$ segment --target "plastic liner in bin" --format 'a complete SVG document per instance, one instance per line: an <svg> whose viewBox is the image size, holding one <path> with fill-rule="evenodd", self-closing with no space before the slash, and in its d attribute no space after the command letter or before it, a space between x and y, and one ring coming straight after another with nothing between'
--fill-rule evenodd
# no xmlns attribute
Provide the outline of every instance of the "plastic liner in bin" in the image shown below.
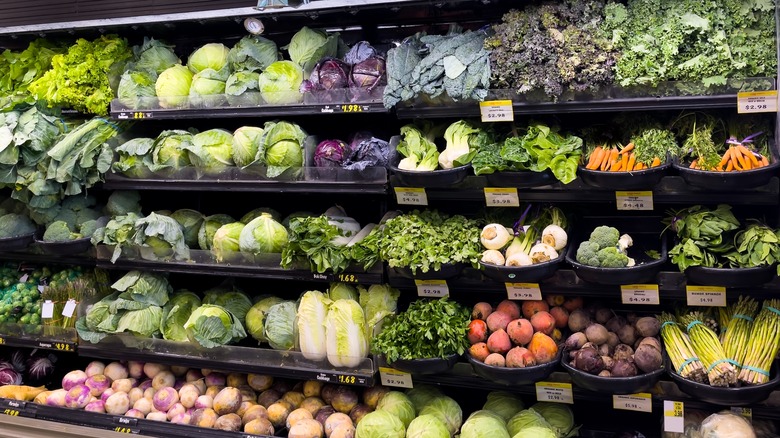
<svg viewBox="0 0 780 438"><path fill-rule="evenodd" d="M640 374L630 377L604 377L587 373L572 367L569 362L567 350L561 360L561 365L569 374L574 384L581 388L596 392L607 394L633 394L647 391L654 387L655 385L665 373L665 368L662 367L649 373Z"/></svg>
<svg viewBox="0 0 780 438"><path fill-rule="evenodd" d="M668 174L672 166L671 162L667 162L658 166L646 169L636 171L620 172L615 172L586 169L583 165L577 169L577 176L586 184L593 187L616 190L625 190L652 189L664 176Z"/></svg>
<svg viewBox="0 0 780 438"><path fill-rule="evenodd" d="M36 240L35 243L44 253L55 255L67 255L84 253L93 247L90 237L88 237L65 241L50 241Z"/></svg>
<svg viewBox="0 0 780 438"><path fill-rule="evenodd" d="M471 163L451 169L446 169L427 171L416 171L400 169L398 166L402 158L396 149L401 137L399 136L392 136L390 143L391 153L388 166L391 173L396 176L403 185L409 187L449 187L462 182L468 176L473 174L473 168Z"/></svg>
<svg viewBox="0 0 780 438"><path fill-rule="evenodd" d="M480 261L481 271L485 276L495 281L505 283L522 283L529 282L534 283L552 277L565 260L565 251L561 251L556 259L536 264L521 267L511 266L496 265Z"/></svg>
<svg viewBox="0 0 780 438"><path fill-rule="evenodd" d="M706 286L741 287L748 287L759 286L773 280L777 274L777 269L775 264L756 267L740 268L720 268L697 266L688 267L684 272L684 274L689 283Z"/></svg>
<svg viewBox="0 0 780 438"><path fill-rule="evenodd" d="M491 174L484 175L489 186L496 187L508 187L527 188L545 186L553 184L558 181L549 169L542 172L522 171L511 171L495 172Z"/></svg>
<svg viewBox="0 0 780 438"><path fill-rule="evenodd" d="M758 403L767 399L780 383L780 371L776 360L772 366L770 380L765 384L737 387L715 387L705 383L700 383L684 378L675 371L671 365L671 361L667 360L666 366L666 370L669 375L674 381L680 390L698 401L719 405L728 406L745 406Z"/></svg>
<svg viewBox="0 0 780 438"><path fill-rule="evenodd" d="M693 169L689 168L689 163L683 162L673 162L673 168L683 179L689 185L705 188L709 190L731 192L755 188L768 184L772 178L778 174L778 168L780 168L780 160L773 155L770 164L760 168L741 171L722 172Z"/></svg>
<svg viewBox="0 0 780 438"><path fill-rule="evenodd" d="M474 373L483 378L500 384L516 386L527 385L532 385L547 378L554 371L558 368L563 349L560 345L556 356L550 363L521 368L516 368L500 367L488 365L474 358L467 352L467 357L472 366Z"/></svg>
<svg viewBox="0 0 780 438"><path fill-rule="evenodd" d="M9 251L18 250L26 248L34 241L35 237L35 233L26 234L26 235L4 238L0 238L0 251Z"/></svg>
<svg viewBox="0 0 780 438"><path fill-rule="evenodd" d="M398 359L388 365L398 370L412 374L423 375L442 373L451 370L460 357L456 353L443 358L427 358L407 360L403 359Z"/></svg>

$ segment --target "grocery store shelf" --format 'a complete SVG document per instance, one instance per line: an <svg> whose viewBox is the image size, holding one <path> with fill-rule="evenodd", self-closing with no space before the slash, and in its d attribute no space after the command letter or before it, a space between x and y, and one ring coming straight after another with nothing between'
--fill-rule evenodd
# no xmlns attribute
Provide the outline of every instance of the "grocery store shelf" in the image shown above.
<svg viewBox="0 0 780 438"><path fill-rule="evenodd" d="M355 386L372 386L375 382L375 366L370 358L361 359L357 367L332 367L327 360L315 361L304 358L300 352L274 350L266 348L243 346L223 346L207 349L190 342L176 342L159 339L143 338L130 335L110 335L95 344L83 341L79 345L79 356L112 360L131 360L172 364L189 367L214 369L229 372L238 372L271 375L276 377L309 380Z"/></svg>
<svg viewBox="0 0 780 438"><path fill-rule="evenodd" d="M23 251L0 251L0 260L4 260L18 262L24 261L30 263L67 265L90 266L95 266L95 258L93 253L78 254L74 255L50 254L41 252L35 250L35 243L27 249Z"/></svg>
<svg viewBox="0 0 780 438"><path fill-rule="evenodd" d="M657 204L717 204L727 200L732 205L750 205L773 206L780 204L780 181L776 176L766 185L748 190L727 192L709 190L688 185L679 175L664 176L655 187L647 189L653 191L653 202ZM606 203L617 204L616 197L616 190L605 190L586 185L579 179L565 185L558 183L548 186L518 189L520 199L524 201L535 201L573 203ZM426 188L425 191L428 201L470 201L485 202L485 188L489 186L484 176L470 176L456 186L443 188ZM390 180L391 187L403 187L395 176L391 175Z"/></svg>
<svg viewBox="0 0 780 438"><path fill-rule="evenodd" d="M20 347L39 348L64 352L76 352L78 340L75 329L49 326L4 323L0 325L0 345L15 347Z"/></svg>
<svg viewBox="0 0 780 438"><path fill-rule="evenodd" d="M295 269L285 269L280 266L280 256L276 254L250 261L238 253L228 261L217 263L211 251L190 250L190 260L155 260L145 259L140 255L129 255L125 253L114 262L110 261L112 249L105 245L98 245L97 250L97 267L105 269L132 270L139 270L156 272L224 276L232 276L301 281L331 282L336 281L342 282L365 284L380 284L384 282L384 270L382 265L378 264L366 272L358 268L348 269L344 272L339 274L313 272L306 267Z"/></svg>

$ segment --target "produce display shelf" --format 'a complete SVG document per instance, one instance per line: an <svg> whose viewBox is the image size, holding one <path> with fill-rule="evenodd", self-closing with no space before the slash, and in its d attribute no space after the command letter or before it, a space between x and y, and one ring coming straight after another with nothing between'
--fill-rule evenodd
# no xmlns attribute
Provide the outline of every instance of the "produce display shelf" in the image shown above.
<svg viewBox="0 0 780 438"><path fill-rule="evenodd" d="M47 429L55 430L61 427L50 423L66 424L100 430L100 432L93 430L85 430L83 436L111 436L122 434L132 434L165 438L179 438L183 436L207 436L217 438L239 437L244 438L261 438L261 436L237 432L233 432L215 429L205 429L194 426L127 417L44 405L7 399L0 399L0 413L14 417L22 417L50 422ZM0 416L0 423L4 422L4 418ZM71 435L57 435L61 436L73 436Z"/></svg>
<svg viewBox="0 0 780 438"><path fill-rule="evenodd" d="M109 335L97 343L82 340L79 345L79 356L110 360L133 360L145 362L165 363L196 368L206 368L229 372L253 373L302 380L316 380L321 382L363 387L375 385L376 368L372 359L363 357L356 367L332 367L327 360L317 361L307 359L299 352L247 346L223 346L207 349L190 342L176 342L158 339L136 337L131 335Z"/></svg>
<svg viewBox="0 0 780 438"><path fill-rule="evenodd" d="M0 326L0 346L38 348L63 352L77 352L78 339L76 329L49 326L2 323Z"/></svg>
<svg viewBox="0 0 780 438"><path fill-rule="evenodd" d="M387 193L387 181L373 179L366 181L321 181L310 180L296 181L213 179L170 179L130 178L114 174L107 174L102 186L104 189L115 190L161 190L211 192L231 191L250 192L269 192L283 194L332 194L383 195Z"/></svg>
<svg viewBox="0 0 780 438"><path fill-rule="evenodd" d="M73 255L55 255L26 250L22 251L4 251L0 250L0 260L4 260L16 262L25 262L39 264L77 265L81 266L92 267L96 265L94 254L89 253ZM32 249L35 243L29 248Z"/></svg>
<svg viewBox="0 0 780 438"><path fill-rule="evenodd" d="M605 285L588 283L580 279L573 270L563 266L550 277L537 283L542 294L555 294L598 298L621 299L621 287L616 285ZM452 296L469 297L476 293L507 295L506 285L483 276L477 269L466 267L459 276L445 280ZM658 285L659 297L661 304L666 304L670 301L686 301L688 283L684 274L680 272L666 271L660 271L654 281L645 283ZM759 286L740 288L726 288L727 301L734 301L741 295L748 295L756 299L775 298L780 290L780 277L776 277L770 282ZM414 290L416 286L414 280L396 274L393 269L388 269L388 282L391 286L404 290ZM641 304L636 304L641 307L646 307Z"/></svg>
<svg viewBox="0 0 780 438"><path fill-rule="evenodd" d="M714 191L689 186L679 176L671 175L661 179L658 185L647 190L652 190L654 203L673 205L718 204L726 199L733 205L775 206L780 204L780 180L775 176L764 186L749 190L728 192ZM590 187L578 179L567 185L559 183L543 187L529 188L518 188L519 198L524 201L535 201L573 203L611 203L616 205L616 190L607 190ZM425 188L425 193L428 201L470 201L485 202L486 180L483 176L469 176L456 187L440 188L433 187ZM395 176L390 176L390 187L404 187Z"/></svg>
<svg viewBox="0 0 780 438"><path fill-rule="evenodd" d="M115 262L111 261L112 249L105 245L98 245L96 266L103 269L134 270L168 273L177 273L222 276L233 276L272 279L324 282L341 282L363 284L380 284L384 282L384 267L379 263L367 271L356 268L349 268L344 272L337 274L331 272L323 273L312 272L308 267L301 267L297 269L286 269L279 266L280 259L278 255L270 255L267 259L256 262L248 261L239 256L231 262L216 263L213 259L213 255L210 251L190 250L191 258L188 260L149 260L136 255L127 256L123 254Z"/></svg>

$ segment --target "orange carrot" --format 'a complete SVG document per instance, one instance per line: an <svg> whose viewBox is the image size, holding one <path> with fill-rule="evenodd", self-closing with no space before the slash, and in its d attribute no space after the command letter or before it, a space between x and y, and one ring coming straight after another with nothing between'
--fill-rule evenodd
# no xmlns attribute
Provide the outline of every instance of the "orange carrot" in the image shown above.
<svg viewBox="0 0 780 438"><path fill-rule="evenodd" d="M624 171L630 170L626 167L628 166L629 158L629 154L624 154L623 153L622 158L620 161L620 169Z"/></svg>
<svg viewBox="0 0 780 438"><path fill-rule="evenodd" d="M636 169L635 168L636 160L636 156L634 153L630 153L632 154L629 154L629 159L625 170L627 171L638 170Z"/></svg>
<svg viewBox="0 0 780 438"><path fill-rule="evenodd" d="M762 156L760 162L761 160L762 166L767 166L769 165L769 161L767 157L768 156Z"/></svg>
<svg viewBox="0 0 780 438"><path fill-rule="evenodd" d="M592 155L593 159L589 166L587 168L591 170L595 170L599 168L604 158L607 153L605 148L599 147L595 149Z"/></svg>
<svg viewBox="0 0 780 438"><path fill-rule="evenodd" d="M651 167L655 167L660 165L661 163L660 158L656 157L655 156L650 166Z"/></svg>
<svg viewBox="0 0 780 438"><path fill-rule="evenodd" d="M732 152L732 156L735 156L739 165L738 171L739 170L745 170L747 165L745 161L745 157L743 157L742 153L738 148L734 148ZM736 166L737 162L736 164L735 162L735 168Z"/></svg>
<svg viewBox="0 0 780 438"><path fill-rule="evenodd" d="M734 160L732 159L728 161L727 166L725 170L727 171L725 172L729 172L733 170L734 170Z"/></svg>
<svg viewBox="0 0 780 438"><path fill-rule="evenodd" d="M608 170L609 167L611 163L609 158L610 158L612 150L610 149L605 149L605 153L602 160L600 165L599 170L604 171Z"/></svg>
<svg viewBox="0 0 780 438"><path fill-rule="evenodd" d="M625 146L622 150L620 150L619 154L624 155L633 150L635 146L634 143L629 143L629 144Z"/></svg>
<svg viewBox="0 0 780 438"><path fill-rule="evenodd" d="M695 159L690 163L689 168L694 169L696 169L698 161L699 160Z"/></svg>
<svg viewBox="0 0 780 438"><path fill-rule="evenodd" d="M730 159L731 155L731 146L729 149L728 148L724 154L723 153L722 159L719 163L718 166L721 167L726 166L729 159Z"/></svg>
<svg viewBox="0 0 780 438"><path fill-rule="evenodd" d="M601 146L597 146L591 153L588 160L586 164L586 169L591 169L597 155L602 148Z"/></svg>

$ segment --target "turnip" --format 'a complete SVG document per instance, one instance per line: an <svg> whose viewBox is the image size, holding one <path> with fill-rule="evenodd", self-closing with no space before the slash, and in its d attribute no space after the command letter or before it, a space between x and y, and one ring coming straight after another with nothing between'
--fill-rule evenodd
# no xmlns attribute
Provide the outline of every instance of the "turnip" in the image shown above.
<svg viewBox="0 0 780 438"><path fill-rule="evenodd" d="M172 407L179 401L179 397L178 392L171 387L164 387L155 393L152 399L154 408L160 411L166 412Z"/></svg>
<svg viewBox="0 0 780 438"><path fill-rule="evenodd" d="M243 373L238 373L232 372L234 373L229 373L226 377L226 385L232 387L240 388L243 385L247 385L247 375Z"/></svg>
<svg viewBox="0 0 780 438"><path fill-rule="evenodd" d="M287 416L286 421L286 426L289 430L293 426L298 422L304 419L313 419L313 416L310 411L302 408L299 408L294 410Z"/></svg>
<svg viewBox="0 0 780 438"><path fill-rule="evenodd" d="M189 383L194 385L198 390L200 394L205 394L207 389L204 379L200 379L193 381L189 382Z"/></svg>
<svg viewBox="0 0 780 438"><path fill-rule="evenodd" d="M267 435L272 436L275 431L273 425L265 418L257 418L244 423L244 432L249 434L258 435Z"/></svg>
<svg viewBox="0 0 780 438"><path fill-rule="evenodd" d="M127 393L134 387L136 382L135 379L127 378L119 378L121 379L114 380L111 384L111 388L118 392L123 392Z"/></svg>
<svg viewBox="0 0 780 438"><path fill-rule="evenodd" d="M200 371L201 373L204 377L214 372L214 370L206 368L202 368Z"/></svg>
<svg viewBox="0 0 780 438"><path fill-rule="evenodd" d="M159 372L168 370L171 368L167 365L152 363L145 363L143 366L143 372L148 378L153 379Z"/></svg>
<svg viewBox="0 0 780 438"><path fill-rule="evenodd" d="M128 396L130 400L131 405L132 405L138 400L144 397L144 391L138 387L134 387L136 388L132 388L128 393Z"/></svg>
<svg viewBox="0 0 780 438"><path fill-rule="evenodd" d="M90 390L90 394L93 396L100 396L105 390L110 388L112 383L110 379L106 376L102 374L95 374L87 378L84 383Z"/></svg>
<svg viewBox="0 0 780 438"><path fill-rule="evenodd" d="M193 412L191 422L190 424L206 428L212 428L217 420L218 416L214 410L210 408L206 408L204 409L198 409Z"/></svg>
<svg viewBox="0 0 780 438"><path fill-rule="evenodd" d="M99 400L88 403L85 407L84 410L90 412L106 413L105 412L105 404L102 400Z"/></svg>
<svg viewBox="0 0 780 438"><path fill-rule="evenodd" d="M213 397L209 395L202 395L197 398L193 407L197 409L201 409L212 408L213 404Z"/></svg>
<svg viewBox="0 0 780 438"><path fill-rule="evenodd" d="M144 391L147 389L152 387L152 381L151 379L147 379L140 382L137 387Z"/></svg>
<svg viewBox="0 0 780 438"><path fill-rule="evenodd" d="M189 425L192 421L192 417L190 413L183 412L178 414L174 416L170 419L170 422L174 424L185 424Z"/></svg>
<svg viewBox="0 0 780 438"><path fill-rule="evenodd" d="M178 378L176 378L173 387L175 389L178 391L183 385L187 383L185 380Z"/></svg>
<svg viewBox="0 0 780 438"><path fill-rule="evenodd" d="M46 399L46 405L51 406L61 407L65 407L65 397L68 391L64 389L59 389L52 391Z"/></svg>
<svg viewBox="0 0 780 438"><path fill-rule="evenodd" d="M247 375L247 384L254 390L260 392L264 391L268 389L272 386L273 382L273 377L271 376L255 374L251 373Z"/></svg>
<svg viewBox="0 0 780 438"><path fill-rule="evenodd" d="M70 389L65 396L65 406L71 408L82 409L89 403L91 395L89 387L83 384L78 384Z"/></svg>
<svg viewBox="0 0 780 438"><path fill-rule="evenodd" d="M129 397L127 393L119 391L109 397L105 402L106 413L114 415L124 415L130 408L130 401Z"/></svg>
<svg viewBox="0 0 780 438"><path fill-rule="evenodd" d="M89 376L83 371L79 370L69 371L63 378L62 383L62 389L68 391L72 388L77 385L84 384L86 380Z"/></svg>
<svg viewBox="0 0 780 438"><path fill-rule="evenodd" d="M127 365L128 373L129 377L132 377L138 379L142 379L144 376L144 363L139 361L128 361Z"/></svg>
<svg viewBox="0 0 780 438"><path fill-rule="evenodd" d="M145 390L144 389L144 393L143 397L148 399L151 400L156 392L157 392L154 388L150 387Z"/></svg>
<svg viewBox="0 0 780 438"><path fill-rule="evenodd" d="M185 375L185 379L187 382L191 382L202 379L204 378L203 374L198 370L194 369L189 369Z"/></svg>
<svg viewBox="0 0 780 438"><path fill-rule="evenodd" d="M247 385L242 385L236 388L239 389L242 399L242 401L249 401L256 402L257 398L257 395L254 390L253 390Z"/></svg>
<svg viewBox="0 0 780 438"><path fill-rule="evenodd" d="M162 388L169 387L173 387L175 383L175 377L171 371L161 371L155 375L155 376L152 380L152 387L159 391Z"/></svg>
<svg viewBox="0 0 780 438"><path fill-rule="evenodd" d="M128 372L128 368L123 364L115 361L108 364L105 368L103 374L110 378L113 381L121 379L125 379L129 376Z"/></svg>
<svg viewBox="0 0 780 438"><path fill-rule="evenodd" d="M104 374L105 364L100 361L91 361L84 370L88 377L90 377L95 375Z"/></svg>
<svg viewBox="0 0 780 438"><path fill-rule="evenodd" d="M141 419L145 418L145 414L142 412L138 410L134 409L130 409L122 416L133 418L141 418Z"/></svg>
<svg viewBox="0 0 780 438"><path fill-rule="evenodd" d="M179 377L186 376L184 375L188 372L189 368L184 366L171 366L170 369L174 376Z"/></svg>
<svg viewBox="0 0 780 438"><path fill-rule="evenodd" d="M100 395L100 399L105 402L108 398L116 392L114 389L109 387Z"/></svg>
<svg viewBox="0 0 780 438"><path fill-rule="evenodd" d="M175 403L174 405L167 410L167 416L170 421L174 416L175 416L186 412L186 408L180 403Z"/></svg>
<svg viewBox="0 0 780 438"><path fill-rule="evenodd" d="M150 412L150 413L146 415L146 419L149 420L167 422L167 417L166 413L162 412Z"/></svg>
<svg viewBox="0 0 780 438"><path fill-rule="evenodd" d="M213 427L216 429L237 432L241 430L242 423L241 419L237 414L233 413L229 413L221 416L217 418Z"/></svg>
<svg viewBox="0 0 780 438"><path fill-rule="evenodd" d="M149 413L153 411L153 404L151 400L146 398L142 398L138 400L133 404L133 409L131 410L136 410L140 412L145 416Z"/></svg>
<svg viewBox="0 0 780 438"><path fill-rule="evenodd" d="M257 405L256 402L250 401L242 401L241 405L240 405L238 410L236 412L239 416L243 417L244 413L251 407Z"/></svg>
<svg viewBox="0 0 780 438"><path fill-rule="evenodd" d="M213 403L213 408L217 414L221 416L230 413L235 413L240 406L242 399L240 391L236 388L230 387L226 387L219 392L214 398Z"/></svg>
<svg viewBox="0 0 780 438"><path fill-rule="evenodd" d="M197 387L191 383L187 383L179 389L179 398L182 405L187 408L190 408L194 406L197 398L201 395Z"/></svg>
<svg viewBox="0 0 780 438"><path fill-rule="evenodd" d="M302 419L289 429L288 438L302 438L319 437L323 436L323 426L318 421L311 419Z"/></svg>
<svg viewBox="0 0 780 438"><path fill-rule="evenodd" d="M226 386L226 376L219 372L212 372L205 376L205 382L207 386L222 386L222 387Z"/></svg>
<svg viewBox="0 0 780 438"><path fill-rule="evenodd" d="M208 386L204 394L207 395L211 396L213 398L223 389L226 387L222 386Z"/></svg>

